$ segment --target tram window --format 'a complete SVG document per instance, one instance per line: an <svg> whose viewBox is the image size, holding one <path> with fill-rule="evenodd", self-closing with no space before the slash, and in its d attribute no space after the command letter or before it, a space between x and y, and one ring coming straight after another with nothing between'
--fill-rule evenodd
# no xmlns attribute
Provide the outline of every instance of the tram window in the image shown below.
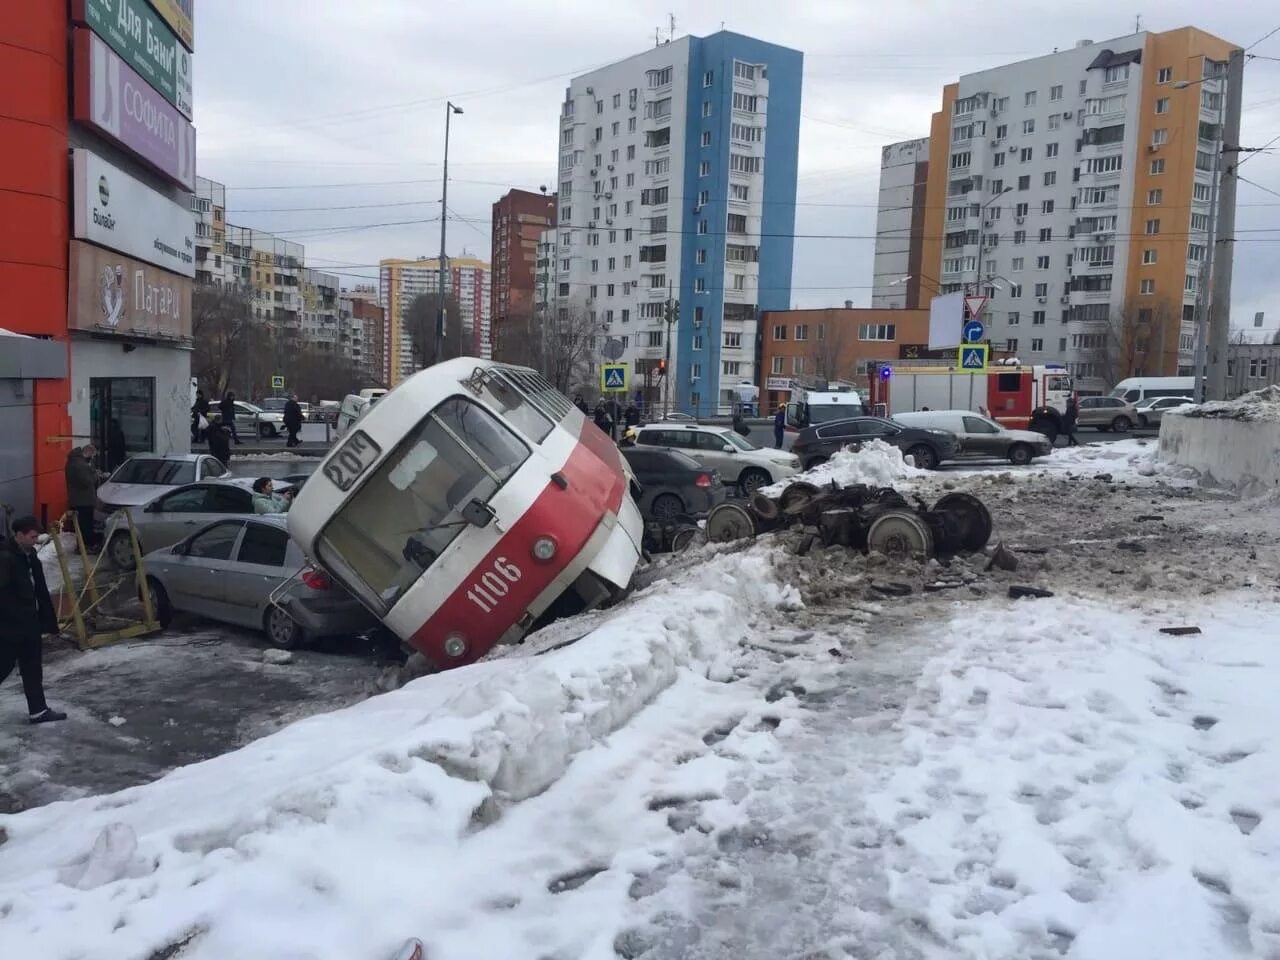
<svg viewBox="0 0 1280 960"><path fill-rule="evenodd" d="M320 536L320 558L333 557L360 580L365 597L389 609L468 525L459 511L474 498L486 503L529 457L529 448L503 423L479 405L461 396L443 402L403 439L358 491L339 509Z"/></svg>
<svg viewBox="0 0 1280 960"><path fill-rule="evenodd" d="M503 372L499 373L489 381L486 393L487 399L498 408L502 416L525 435L536 443L541 443L551 431L553 424L549 418L530 402L521 386Z"/></svg>
<svg viewBox="0 0 1280 960"><path fill-rule="evenodd" d="M543 377L535 372L526 369L507 367L495 367L496 370L536 403L541 410L557 422L564 419L574 408L568 398Z"/></svg>

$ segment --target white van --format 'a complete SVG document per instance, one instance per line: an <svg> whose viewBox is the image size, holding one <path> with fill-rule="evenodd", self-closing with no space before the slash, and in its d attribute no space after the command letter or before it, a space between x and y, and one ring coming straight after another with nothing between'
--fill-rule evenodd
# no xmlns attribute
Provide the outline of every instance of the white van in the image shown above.
<svg viewBox="0 0 1280 960"><path fill-rule="evenodd" d="M1183 376L1181 377L1134 377L1121 380L1110 392L1109 397L1122 399L1129 404L1135 404L1144 399L1164 397L1195 397L1195 376Z"/></svg>
<svg viewBox="0 0 1280 960"><path fill-rule="evenodd" d="M341 403L336 423L336 435L340 437L356 422L360 419L371 406L376 402L376 398L370 398L355 394L346 396Z"/></svg>
<svg viewBox="0 0 1280 960"><path fill-rule="evenodd" d="M1015 465L1027 465L1034 457L1049 455L1053 445L1046 436L1036 431L1009 429L989 418L968 410L942 410L933 411L905 412L893 415L892 419L904 425L919 428L944 430L956 435L961 444L960 457L966 459L1007 459Z"/></svg>

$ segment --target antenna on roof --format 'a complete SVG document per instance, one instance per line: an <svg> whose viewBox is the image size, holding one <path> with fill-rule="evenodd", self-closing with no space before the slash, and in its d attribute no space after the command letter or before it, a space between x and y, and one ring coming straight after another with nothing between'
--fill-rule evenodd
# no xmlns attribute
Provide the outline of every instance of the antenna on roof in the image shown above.
<svg viewBox="0 0 1280 960"><path fill-rule="evenodd" d="M1142 17L1140 13L1135 16L1135 33L1138 33L1142 31Z"/></svg>
<svg viewBox="0 0 1280 960"><path fill-rule="evenodd" d="M671 42L674 38L674 34L676 26L676 19L673 13L669 13L669 35L668 42Z"/></svg>
<svg viewBox="0 0 1280 960"><path fill-rule="evenodd" d="M661 46L660 33L660 27L655 27L654 37L655 41L655 47Z"/></svg>

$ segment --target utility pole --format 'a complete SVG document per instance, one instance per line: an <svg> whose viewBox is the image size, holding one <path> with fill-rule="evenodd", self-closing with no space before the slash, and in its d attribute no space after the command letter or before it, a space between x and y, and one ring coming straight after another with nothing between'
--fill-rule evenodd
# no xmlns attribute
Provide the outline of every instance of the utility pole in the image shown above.
<svg viewBox="0 0 1280 960"><path fill-rule="evenodd" d="M678 316L678 302L673 300L671 283L669 280L665 313L666 329L665 356L663 363L663 411L664 419L670 412L671 393L670 386L670 376L671 342L674 325Z"/></svg>
<svg viewBox="0 0 1280 960"><path fill-rule="evenodd" d="M446 108L446 126L445 130L441 211L441 231L438 270L438 305L435 336L434 362L439 362L442 358L444 346L446 303L448 287L448 275L446 251L448 160L450 124L451 117L454 113L461 114L463 109L447 101Z"/></svg>
<svg viewBox="0 0 1280 960"><path fill-rule="evenodd" d="M1212 292L1209 307L1207 398L1214 400L1226 400L1226 374L1230 334L1230 302L1235 234L1235 216L1238 166L1240 154L1240 131L1244 50L1234 49L1229 55L1226 74L1225 117L1220 133L1223 170L1219 187L1218 226L1214 247L1222 246L1220 253L1216 256L1210 278Z"/></svg>

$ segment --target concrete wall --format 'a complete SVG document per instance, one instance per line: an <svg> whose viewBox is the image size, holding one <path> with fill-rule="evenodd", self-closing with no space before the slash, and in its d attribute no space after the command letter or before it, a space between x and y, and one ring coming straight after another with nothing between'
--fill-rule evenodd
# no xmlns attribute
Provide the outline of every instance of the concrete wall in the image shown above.
<svg viewBox="0 0 1280 960"><path fill-rule="evenodd" d="M1232 488L1245 496L1258 496L1280 491L1280 421L1246 421L1223 418L1205 418L1170 415L1162 418L1159 440L1159 459L1164 462L1190 467L1200 472L1205 484Z"/></svg>

